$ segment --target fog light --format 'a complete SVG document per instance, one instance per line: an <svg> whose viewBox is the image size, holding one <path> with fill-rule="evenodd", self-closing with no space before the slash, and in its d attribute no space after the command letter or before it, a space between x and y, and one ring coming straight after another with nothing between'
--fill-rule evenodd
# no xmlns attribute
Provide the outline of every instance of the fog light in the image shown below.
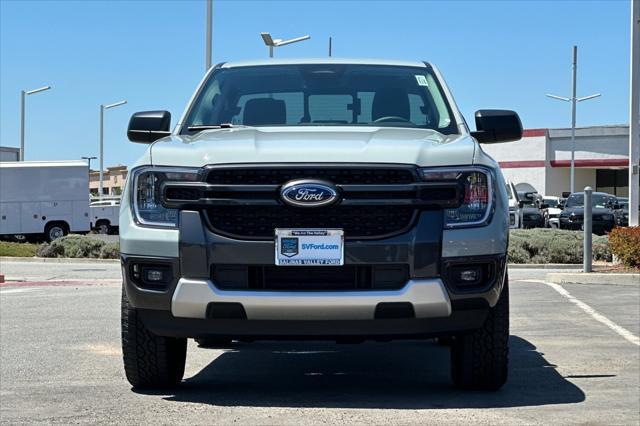
<svg viewBox="0 0 640 426"><path fill-rule="evenodd" d="M479 276L479 272L476 268L471 270L462 270L459 274L459 279L462 281L469 282L473 282L478 280Z"/></svg>
<svg viewBox="0 0 640 426"><path fill-rule="evenodd" d="M483 269L482 265L473 266L461 265L452 268L450 275L453 286L454 285L466 288L475 286L479 284L483 281Z"/></svg>
<svg viewBox="0 0 640 426"><path fill-rule="evenodd" d="M146 272L146 280L150 282L159 282L164 281L164 272L161 270L152 269L148 269Z"/></svg>

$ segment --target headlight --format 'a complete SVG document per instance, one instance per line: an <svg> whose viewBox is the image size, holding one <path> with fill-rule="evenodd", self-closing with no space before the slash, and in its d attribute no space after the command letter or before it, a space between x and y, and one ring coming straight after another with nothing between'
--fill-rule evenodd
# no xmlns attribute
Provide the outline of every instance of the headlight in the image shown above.
<svg viewBox="0 0 640 426"><path fill-rule="evenodd" d="M134 216L137 222L143 225L169 227L176 227L178 224L178 210L164 208L161 203L160 198L160 188L163 181L199 181L201 169L168 168L142 167L133 171L133 184L131 202Z"/></svg>
<svg viewBox="0 0 640 426"><path fill-rule="evenodd" d="M444 209L444 216L445 226L449 228L464 226L477 226L484 225L489 218L493 202L492 177L489 170L481 167L468 167L470 168L442 169L437 168L429 169L421 169L421 173L424 180L431 181L448 181L455 180L459 182L462 193L462 203L457 209Z"/></svg>

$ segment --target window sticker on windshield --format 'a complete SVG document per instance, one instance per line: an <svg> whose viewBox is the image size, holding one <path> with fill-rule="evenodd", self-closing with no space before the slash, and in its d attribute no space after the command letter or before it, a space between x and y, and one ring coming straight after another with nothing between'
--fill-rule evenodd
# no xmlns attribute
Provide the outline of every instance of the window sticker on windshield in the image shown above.
<svg viewBox="0 0 640 426"><path fill-rule="evenodd" d="M419 86L424 86L428 87L428 83L425 75L415 75L415 77Z"/></svg>

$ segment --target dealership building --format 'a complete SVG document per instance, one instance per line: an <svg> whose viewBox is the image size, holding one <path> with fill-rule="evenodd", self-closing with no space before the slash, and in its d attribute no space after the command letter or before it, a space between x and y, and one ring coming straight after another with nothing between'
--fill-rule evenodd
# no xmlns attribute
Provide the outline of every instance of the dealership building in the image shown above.
<svg viewBox="0 0 640 426"><path fill-rule="evenodd" d="M524 131L522 139L515 142L496 144L483 144L483 149L499 162L506 180L514 183L519 191L535 191L542 195L557 196L566 195L570 190L571 142L571 128L567 129L528 129ZM581 191L585 186L590 186L596 191L605 192L623 197L628 197L629 126L625 125L613 125L576 128L575 139L575 191Z"/></svg>

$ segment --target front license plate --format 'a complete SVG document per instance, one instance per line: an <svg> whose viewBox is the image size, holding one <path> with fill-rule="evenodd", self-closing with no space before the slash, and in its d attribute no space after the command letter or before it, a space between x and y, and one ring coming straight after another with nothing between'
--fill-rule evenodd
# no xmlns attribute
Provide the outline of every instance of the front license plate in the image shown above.
<svg viewBox="0 0 640 426"><path fill-rule="evenodd" d="M344 232L340 229L275 229L276 240L275 249L275 265L291 265L320 266L332 265L339 266L344 264Z"/></svg>

